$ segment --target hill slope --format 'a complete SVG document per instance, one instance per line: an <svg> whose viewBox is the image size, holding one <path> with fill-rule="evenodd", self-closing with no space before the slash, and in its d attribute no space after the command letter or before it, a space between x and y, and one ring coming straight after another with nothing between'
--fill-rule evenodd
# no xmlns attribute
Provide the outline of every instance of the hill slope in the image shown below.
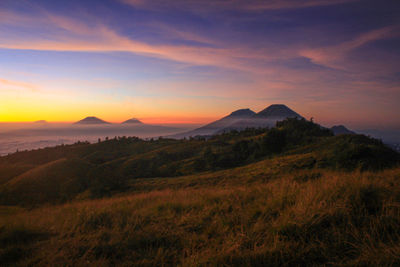
<svg viewBox="0 0 400 267"><path fill-rule="evenodd" d="M53 203L62 202L73 199L78 194L86 189L86 184L88 183L86 175L88 170L91 166L89 164L79 160L68 159L60 159L39 166L28 171L10 180L2 186L3 190L1 199L5 202L11 204L25 203L29 205L32 203L38 203L49 202Z"/></svg>
<svg viewBox="0 0 400 267"><path fill-rule="evenodd" d="M84 143L45 149L29 152L21 152L0 158L0 183L0 202L4 204L37 205L44 203L54 203L73 199L84 193L88 197L102 197L129 190L129 183L138 178L173 177L226 169L241 166L281 155L297 155L300 160L285 168L291 170L298 168L319 168L335 170L379 170L397 165L400 155L384 145L380 141L360 135L345 135L335 136L328 130L308 121L295 119L288 119L277 124L277 128L269 129L249 129L245 131L217 135L209 139L187 140L164 139L144 141L137 138L118 138L94 144Z"/></svg>
<svg viewBox="0 0 400 267"><path fill-rule="evenodd" d="M168 266L214 265L249 266L361 265L378 266L400 264L400 259L396 256L400 250L398 240L400 233L398 226L400 222L397 197L400 193L399 168L378 173L345 173L314 169L303 169L288 173L280 164L299 160L295 155L264 161L233 169L176 178L137 179L132 185L134 192L105 199L70 203L65 205L27 210L10 207L0 207L2 218L0 222L0 260L3 264L24 266L41 265L85 265L89 262L95 266L120 265L155 266L161 264Z"/></svg>

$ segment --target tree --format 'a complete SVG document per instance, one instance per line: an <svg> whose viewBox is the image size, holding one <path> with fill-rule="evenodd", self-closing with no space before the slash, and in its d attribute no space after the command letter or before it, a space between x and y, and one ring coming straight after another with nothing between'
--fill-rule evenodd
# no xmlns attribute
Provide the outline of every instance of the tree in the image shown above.
<svg viewBox="0 0 400 267"><path fill-rule="evenodd" d="M273 129L269 130L263 139L263 146L264 150L270 153L278 153L282 152L287 143L286 138L286 131L275 128L271 128Z"/></svg>

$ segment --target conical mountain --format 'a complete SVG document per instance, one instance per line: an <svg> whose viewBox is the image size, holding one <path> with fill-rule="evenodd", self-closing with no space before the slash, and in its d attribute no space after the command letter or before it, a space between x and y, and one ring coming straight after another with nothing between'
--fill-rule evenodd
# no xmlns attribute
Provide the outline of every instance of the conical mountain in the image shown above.
<svg viewBox="0 0 400 267"><path fill-rule="evenodd" d="M135 118L132 118L123 122L121 123L124 124L143 124L141 121Z"/></svg>
<svg viewBox="0 0 400 267"><path fill-rule="evenodd" d="M272 104L266 108L256 114L254 114L251 118L247 118L234 123L223 129L217 133L225 132L233 130L242 130L248 128L259 128L274 127L277 121L281 121L287 118L303 118L303 117L285 105L281 104Z"/></svg>
<svg viewBox="0 0 400 267"><path fill-rule="evenodd" d="M231 114L224 117L218 120L196 129L195 130L179 134L172 136L172 137L176 138L180 138L192 136L201 136L212 135L225 128L233 124L242 120L250 118L256 114L255 112L247 108L248 109L240 109L233 112Z"/></svg>
<svg viewBox="0 0 400 267"><path fill-rule="evenodd" d="M239 117L247 117L255 115L256 113L248 108L246 109L240 109L233 112L229 115L223 118L225 118L232 117L230 118Z"/></svg>
<svg viewBox="0 0 400 267"><path fill-rule="evenodd" d="M275 117L287 119L285 118L301 118L303 117L285 105L281 104L272 104L263 110L254 115L255 118L275 118Z"/></svg>
<svg viewBox="0 0 400 267"><path fill-rule="evenodd" d="M287 118L303 118L303 117L285 105L281 104L274 104L257 113L249 109L243 109L237 110L233 112L229 115L221 119L189 132L174 135L173 138L180 138L192 136L203 136L212 135L225 132L228 132L232 130L242 130L248 128L257 128L274 127L277 121L285 120Z"/></svg>
<svg viewBox="0 0 400 267"><path fill-rule="evenodd" d="M109 122L107 122L98 118L93 116L88 116L90 117L87 117L77 122L74 123L77 124L88 125L101 124L109 124Z"/></svg>
<svg viewBox="0 0 400 267"><path fill-rule="evenodd" d="M335 135L346 134L356 134L356 133L348 129L343 125L336 125L330 128Z"/></svg>

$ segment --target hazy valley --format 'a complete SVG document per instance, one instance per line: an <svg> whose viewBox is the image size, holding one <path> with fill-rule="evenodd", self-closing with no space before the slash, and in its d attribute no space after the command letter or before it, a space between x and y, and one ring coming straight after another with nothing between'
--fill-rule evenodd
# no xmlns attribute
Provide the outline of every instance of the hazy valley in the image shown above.
<svg viewBox="0 0 400 267"><path fill-rule="evenodd" d="M110 123L102 120L96 117L87 117L75 123L50 123L44 120L31 123L0 123L0 156L18 151L35 149L54 146L64 144L72 144L79 141L93 143L106 138L113 138L117 136L134 136L142 138L154 138L162 136L170 138L185 138L199 136L209 136L234 130L243 130L247 128L257 128L274 127L276 122L284 119L288 117L297 118L302 118L302 116L284 105L272 105L257 113L249 109L242 109L234 111L227 116L203 126L192 124L155 125L143 123L136 119L131 119L118 123ZM349 130L344 125L331 127L335 134L341 134L356 133L365 134L381 140L400 152L400 129L362 129L354 131Z"/></svg>
<svg viewBox="0 0 400 267"><path fill-rule="evenodd" d="M39 124L33 123L0 123L0 155L4 155L18 151L29 150L65 144L72 144L79 141L97 142L99 138L103 140L106 138L113 138L116 136L137 136L141 138L151 138L168 135L191 129L196 127L196 125L175 124L170 126L139 124L81 124L59 123L43 123Z"/></svg>

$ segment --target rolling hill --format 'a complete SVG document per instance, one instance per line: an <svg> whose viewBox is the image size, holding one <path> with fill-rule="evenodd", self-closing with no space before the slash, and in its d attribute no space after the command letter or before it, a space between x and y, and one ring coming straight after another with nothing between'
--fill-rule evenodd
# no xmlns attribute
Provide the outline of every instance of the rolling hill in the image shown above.
<svg viewBox="0 0 400 267"><path fill-rule="evenodd" d="M4 204L24 204L33 205L48 202L57 202L74 198L82 193L96 197L126 190L126 184L137 178L172 177L231 168L255 162L274 155L289 154L309 155L310 167L345 170L377 170L396 165L398 154L377 140L360 135L342 135L336 136L329 130L306 120L294 118L277 123L277 128L267 129L250 129L239 132L226 133L207 139L184 140L162 139L148 141L130 137L120 137L93 144L83 143L36 150L29 152L20 152L0 158L1 175L0 202Z"/></svg>
<svg viewBox="0 0 400 267"><path fill-rule="evenodd" d="M334 135L332 131L304 119L290 118L279 122L271 129L249 129L215 135L209 138L143 140L133 137L119 137L94 144L80 143L11 154L0 159L0 264L6 265L30 266L34 265L95 266L125 265L130 266L275 266L342 265L394 266L400 264L399 228L400 156L380 141L363 135Z"/></svg>

